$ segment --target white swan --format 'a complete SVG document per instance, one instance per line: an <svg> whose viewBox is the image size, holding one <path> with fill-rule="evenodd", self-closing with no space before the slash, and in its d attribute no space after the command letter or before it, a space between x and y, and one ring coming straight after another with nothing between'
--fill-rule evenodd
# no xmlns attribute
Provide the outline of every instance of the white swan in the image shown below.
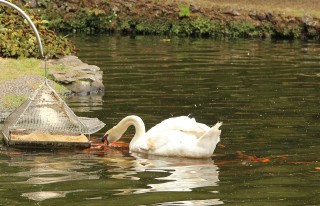
<svg viewBox="0 0 320 206"><path fill-rule="evenodd" d="M135 128L135 134L129 145L130 152L135 152L142 153L165 156L173 156L197 158L203 158L210 157L214 151L217 143L220 141L221 130L218 129L222 124L222 122L218 122L211 128L204 124L196 122L194 118L190 118L186 116L176 117L167 119L152 128L146 133L144 123L140 117L132 115L124 118L115 126L105 133L104 138L107 142L108 145L120 139L129 126L133 125Z"/></svg>

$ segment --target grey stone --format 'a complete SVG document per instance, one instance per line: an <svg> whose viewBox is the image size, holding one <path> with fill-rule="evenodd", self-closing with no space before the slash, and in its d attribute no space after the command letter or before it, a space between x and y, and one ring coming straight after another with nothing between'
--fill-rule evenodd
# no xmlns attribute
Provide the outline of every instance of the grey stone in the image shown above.
<svg viewBox="0 0 320 206"><path fill-rule="evenodd" d="M308 26L316 26L317 24L316 20L315 22L313 18L313 17L309 15L306 15L302 17L302 22L306 24Z"/></svg>
<svg viewBox="0 0 320 206"><path fill-rule="evenodd" d="M234 8L229 8L227 9L222 13L233 16L240 16L241 14L239 10L240 9Z"/></svg>
<svg viewBox="0 0 320 206"><path fill-rule="evenodd" d="M193 12L199 12L201 8L200 6L196 5L190 5L190 10Z"/></svg>
<svg viewBox="0 0 320 206"><path fill-rule="evenodd" d="M63 84L69 89L73 92L77 94L84 94L97 93L105 89L102 82L103 73L98 66L94 65L90 65L81 61L78 57L74 56L66 56L56 60L50 60L49 64L56 64L65 66L69 68L69 69L61 71L59 70L55 70L49 71L49 75L50 73L56 81Z"/></svg>

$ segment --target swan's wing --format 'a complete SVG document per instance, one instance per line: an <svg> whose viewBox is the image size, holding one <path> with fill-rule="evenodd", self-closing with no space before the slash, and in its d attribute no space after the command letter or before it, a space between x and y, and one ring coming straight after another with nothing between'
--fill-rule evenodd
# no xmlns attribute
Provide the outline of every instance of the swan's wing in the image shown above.
<svg viewBox="0 0 320 206"><path fill-rule="evenodd" d="M178 131L183 132L187 134L192 135L196 137L199 137L206 133L206 131L210 129L207 125L199 123L196 122L194 118L190 118L186 116L179 116L181 117L176 117L167 119L158 124L152 128L146 133L149 133L151 137L152 136L156 136L157 133L163 133L167 131Z"/></svg>
<svg viewBox="0 0 320 206"><path fill-rule="evenodd" d="M154 136L149 136L146 142L147 142L148 146L148 150L146 153L162 155L167 155L172 156L170 155L180 154L184 153L195 146L197 141L198 141L196 137L192 134L191 134L176 130L169 130Z"/></svg>
<svg viewBox="0 0 320 206"><path fill-rule="evenodd" d="M164 150L171 149L174 147L178 146L183 142L188 141L187 137L188 138L191 139L195 139L197 138L193 136L184 132L176 130L165 130L167 131L158 132L158 133L154 132L150 133L150 132L146 133L145 136L144 136L137 140L135 142L132 146L131 144L130 150L134 152L149 153L154 153L154 151L159 150Z"/></svg>
<svg viewBox="0 0 320 206"><path fill-rule="evenodd" d="M164 134L162 133L157 133L153 132L152 134L148 133L144 134L146 135L137 140L136 141L132 146L131 144L130 150L134 152L149 153L157 149L158 148L165 146L168 142L168 140Z"/></svg>

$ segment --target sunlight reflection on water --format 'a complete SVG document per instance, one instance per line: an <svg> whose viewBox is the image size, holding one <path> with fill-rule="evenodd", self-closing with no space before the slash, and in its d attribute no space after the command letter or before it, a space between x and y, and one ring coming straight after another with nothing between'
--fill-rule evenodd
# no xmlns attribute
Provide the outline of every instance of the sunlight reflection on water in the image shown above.
<svg viewBox="0 0 320 206"><path fill-rule="evenodd" d="M205 200L194 200L184 201L166 202L154 204L156 206L175 206L173 205L182 206L202 206L219 205L223 204L225 203L218 199L209 199Z"/></svg>
<svg viewBox="0 0 320 206"><path fill-rule="evenodd" d="M48 200L46 199L61 198L65 198L68 193L79 192L84 191L82 190L76 190L74 191L48 191L36 192L24 193L20 196L25 197L26 197L31 200L39 201Z"/></svg>

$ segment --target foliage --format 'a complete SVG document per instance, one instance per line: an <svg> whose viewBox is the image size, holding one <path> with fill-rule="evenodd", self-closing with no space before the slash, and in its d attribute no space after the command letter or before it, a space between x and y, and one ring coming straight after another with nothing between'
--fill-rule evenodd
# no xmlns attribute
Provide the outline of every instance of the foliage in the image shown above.
<svg viewBox="0 0 320 206"><path fill-rule="evenodd" d="M272 23L268 22L264 22L263 24L258 27L258 29L260 32L259 38L260 37L264 37L262 38L271 37L274 35L274 25L273 27Z"/></svg>
<svg viewBox="0 0 320 206"><path fill-rule="evenodd" d="M59 11L50 9L52 10L49 13L43 12L42 13L43 18L48 19L50 23L49 24L49 28L56 30L70 31L77 32L82 32L84 31L90 33L104 32L108 31L113 30L113 24L115 22L117 15L114 11L107 12L98 8L89 9L87 8L81 8L76 11L68 13L67 14L59 13ZM62 20L61 16L65 16ZM50 10L49 8L46 10Z"/></svg>
<svg viewBox="0 0 320 206"><path fill-rule="evenodd" d="M40 55L37 41L35 35L33 31L27 22L17 11L12 9L8 7L0 6L0 56L7 57L18 57L22 56L27 57L37 57ZM47 21L41 19L30 10L27 10L28 15L36 26L41 38L44 49L44 53L50 57L57 57L62 55L66 55L70 54L74 52L74 48L71 42L65 38L57 35L46 27ZM26 11L25 9L22 10Z"/></svg>
<svg viewBox="0 0 320 206"><path fill-rule="evenodd" d="M292 38L297 38L301 36L302 31L302 27L298 25L294 24L280 24L276 25L275 29L279 36L287 37Z"/></svg>
<svg viewBox="0 0 320 206"><path fill-rule="evenodd" d="M255 36L255 32L256 28L255 27L251 22L243 20L235 20L227 23L227 26L225 31L227 35L229 35L235 37L250 37Z"/></svg>
<svg viewBox="0 0 320 206"><path fill-rule="evenodd" d="M180 4L179 7L180 11L179 13L179 17L189 17L191 14L190 9L190 5L188 4Z"/></svg>
<svg viewBox="0 0 320 206"><path fill-rule="evenodd" d="M178 36L191 36L193 33L193 29L189 22L190 21L188 21L184 19L178 22L176 22L172 24L171 33Z"/></svg>
<svg viewBox="0 0 320 206"><path fill-rule="evenodd" d="M132 24L130 20L125 20L121 22L120 23L120 29L119 27L120 31L122 31L124 33L131 32L132 30Z"/></svg>
<svg viewBox="0 0 320 206"><path fill-rule="evenodd" d="M208 19L203 18L199 18L191 22L192 27L194 28L194 32L199 35L201 36L204 35L209 35L213 32L214 28L213 22Z"/></svg>
<svg viewBox="0 0 320 206"><path fill-rule="evenodd" d="M103 10L95 9L87 9L84 8L80 9L75 12L73 17L69 19L71 21L67 22L71 28L79 30L83 28L90 29L96 29L99 31L104 31L109 28L109 26L112 21L115 17L115 14L113 13L110 15L106 15L104 11Z"/></svg>
<svg viewBox="0 0 320 206"><path fill-rule="evenodd" d="M150 34L158 34L162 35L168 33L169 29L170 31L171 23L164 19L157 19L152 21L148 20L144 20L138 21L135 27L137 33Z"/></svg>

